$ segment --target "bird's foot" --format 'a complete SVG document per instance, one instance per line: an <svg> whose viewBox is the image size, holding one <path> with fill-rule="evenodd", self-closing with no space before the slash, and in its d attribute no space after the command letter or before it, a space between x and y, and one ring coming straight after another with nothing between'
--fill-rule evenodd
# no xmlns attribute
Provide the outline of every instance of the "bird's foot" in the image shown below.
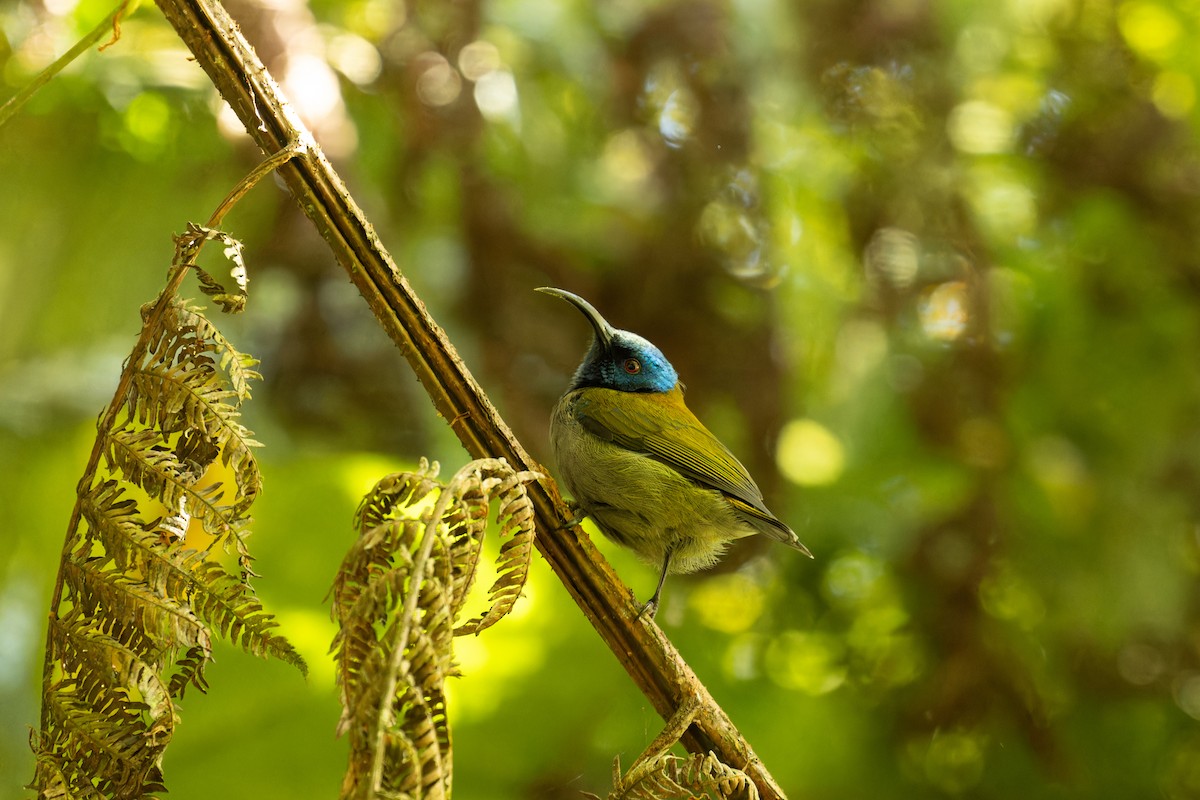
<svg viewBox="0 0 1200 800"><path fill-rule="evenodd" d="M654 621L658 608L658 599L657 596L644 603L635 618L636 622L646 618L650 621Z"/></svg>
<svg viewBox="0 0 1200 800"><path fill-rule="evenodd" d="M580 506L575 500L566 500L565 503L571 515L568 521L559 526L558 530L566 530L578 526L588 515L587 511Z"/></svg>
<svg viewBox="0 0 1200 800"><path fill-rule="evenodd" d="M663 564L658 583L652 596L649 600L642 608L635 619L640 620L649 615L649 620L653 620L657 612L666 577L669 571L672 554L672 549L667 549L664 555Z"/></svg>

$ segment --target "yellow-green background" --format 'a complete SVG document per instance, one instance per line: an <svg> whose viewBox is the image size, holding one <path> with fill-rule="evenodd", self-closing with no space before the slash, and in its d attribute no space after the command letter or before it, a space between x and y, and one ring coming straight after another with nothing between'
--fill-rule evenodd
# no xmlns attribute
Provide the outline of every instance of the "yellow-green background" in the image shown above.
<svg viewBox="0 0 1200 800"><path fill-rule="evenodd" d="M792 798L1200 797L1200 151L1196 135L1200 4L1149 0L565 2L325 2L229 5L304 113L405 273L532 453L546 460L545 419L588 340L581 318L531 289L553 284L587 295L611 321L660 343L689 385L689 403L751 466L776 511L795 527L817 558L749 542L715 575L670 581L659 621ZM152 5L125 21L119 43L80 58L0 131L0 798L19 797L32 771L26 736L35 725L46 607L72 499L103 406L172 255L170 234L206 216L257 157L245 139L218 121L220 102ZM261 441L265 490L253 513L259 592L311 666L310 677L221 646L206 695L188 693L164 769L171 797L333 797L346 759L327 648L333 633L323 599L349 540L356 501L380 475L434 457L451 473L465 456L281 186L267 180L225 222L248 246L250 310L217 324L264 365L246 420ZM614 754L629 763L661 725L540 560L512 619L458 648L463 671L450 696L458 798L557 798L604 791ZM111 9L102 2L0 3L0 78L7 98ZM653 589L653 570L603 545L640 597Z"/></svg>

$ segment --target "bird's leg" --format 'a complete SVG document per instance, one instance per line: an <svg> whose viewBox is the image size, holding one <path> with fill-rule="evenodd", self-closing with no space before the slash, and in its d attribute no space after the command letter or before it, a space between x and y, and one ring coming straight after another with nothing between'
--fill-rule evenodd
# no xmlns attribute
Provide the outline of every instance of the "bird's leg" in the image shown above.
<svg viewBox="0 0 1200 800"><path fill-rule="evenodd" d="M571 514L571 516L568 521L557 528L557 530L566 530L580 525L584 519L588 516L588 512L575 500L564 500Z"/></svg>
<svg viewBox="0 0 1200 800"><path fill-rule="evenodd" d="M636 619L640 619L648 614L651 620L655 619L664 584L668 573L672 554L672 550L668 548L665 552L663 562L661 574L656 588L651 598L642 608Z"/></svg>

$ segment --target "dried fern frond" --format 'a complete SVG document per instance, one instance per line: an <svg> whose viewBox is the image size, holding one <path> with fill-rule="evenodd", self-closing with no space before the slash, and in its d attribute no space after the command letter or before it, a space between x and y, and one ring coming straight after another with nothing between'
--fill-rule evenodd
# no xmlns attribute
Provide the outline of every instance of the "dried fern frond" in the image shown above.
<svg viewBox="0 0 1200 800"><path fill-rule="evenodd" d="M177 241L176 258L167 288L156 302L143 310L143 331L123 370L115 396L99 423L96 444L82 480L66 538L48 626L40 731L30 740L37 757L33 785L42 798L131 798L164 791L160 762L179 718L175 704L189 685L205 690L204 667L211 658L213 637L223 637L258 655L278 657L304 670L303 660L282 637L248 585L251 559L245 545L249 510L262 485L252 450L258 444L238 420L240 404L249 398L255 360L243 355L194 307L174 295L180 277L194 267L200 244L210 239L224 242L244 299L244 267L233 239L212 229L191 226ZM239 568L235 575L210 554L217 543L236 554ZM210 542L202 549L185 546L184 535L199 526ZM205 275L206 291L219 293L232 311L242 305ZM218 468L224 482L209 477Z"/></svg>
<svg viewBox="0 0 1200 800"><path fill-rule="evenodd" d="M242 243L225 232L193 223L189 223L185 232L177 241L184 258L188 260L192 269L196 272L202 291L220 305L223 312L230 313L239 313L244 310L247 298L247 289L248 277L242 255L243 251ZM218 241L224 245L223 256L233 264L230 273L235 282L236 290L229 291L211 275L196 264L195 258L200 248L208 241Z"/></svg>
<svg viewBox="0 0 1200 800"><path fill-rule="evenodd" d="M607 800L759 800L758 788L745 772L721 762L713 752L690 754L684 757L671 754L670 750L696 718L701 706L698 697L685 695L662 730L640 755L627 773L622 774L619 755L613 762L613 789ZM587 794L595 800L600 800L595 795Z"/></svg>
<svg viewBox="0 0 1200 800"><path fill-rule="evenodd" d="M350 736L350 761L341 794L342 798L448 798L452 784L450 730L447 723L444 681L455 673L451 642L455 635L480 632L507 614L523 588L531 555L534 515L523 485L539 476L532 472L514 472L502 458L472 461L444 485L436 480L438 468L423 461L416 471L390 475L381 480L363 500L354 519L360 535L341 565L332 590L333 616L340 629L333 643L343 707L338 733ZM498 560L498 578L489 593L489 608L479 617L455 628L455 621L465 603L481 553L491 503L497 503L497 522L505 539Z"/></svg>
<svg viewBox="0 0 1200 800"><path fill-rule="evenodd" d="M713 752L705 754L693 753L685 757L668 754L659 755L647 763L635 766L626 777L618 781L614 791L609 796L609 800L758 800L759 794L754 784L744 772L719 761Z"/></svg>

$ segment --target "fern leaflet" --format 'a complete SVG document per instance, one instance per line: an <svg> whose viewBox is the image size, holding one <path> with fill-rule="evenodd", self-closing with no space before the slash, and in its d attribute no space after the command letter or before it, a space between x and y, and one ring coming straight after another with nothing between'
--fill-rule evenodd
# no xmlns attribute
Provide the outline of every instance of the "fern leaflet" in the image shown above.
<svg viewBox="0 0 1200 800"><path fill-rule="evenodd" d="M234 262L240 292L226 292L220 300L233 309L244 303L244 269L236 242L220 232L193 226L177 240L177 255L170 283L158 300L143 310L143 331L125 367L113 401L99 423L95 450L81 482L64 546L48 629L41 730L30 739L36 756L33 786L42 798L134 798L165 791L160 762L178 721L177 703L188 685L205 691L204 665L211 660L213 636L224 637L257 655L278 657L304 670L301 656L274 630L276 625L246 581L253 574L245 541L250 507L262 487L251 433L238 421L240 404L249 398L255 360L239 353L198 309L175 296L178 279L191 268L202 240L219 239ZM235 553L240 570L234 575L210 552L216 543ZM198 549L184 540L199 529L210 543ZM221 289L206 275L209 291Z"/></svg>
<svg viewBox="0 0 1200 800"><path fill-rule="evenodd" d="M481 631L508 613L520 593L528 571L533 533L533 511L523 485L538 475L513 471L503 460L485 459L469 463L447 485L436 482L437 466L422 462L417 471L387 476L365 497L355 517L360 536L342 563L333 588L333 615L340 628L333 644L344 711L337 731L350 737L351 757L342 791L342 798L448 798L452 784L452 753L444 688L445 678L456 674L452 656L453 636ZM491 590L489 609L480 617L454 628L475 575L492 501L497 501L500 530L507 538L501 550L498 580Z"/></svg>

